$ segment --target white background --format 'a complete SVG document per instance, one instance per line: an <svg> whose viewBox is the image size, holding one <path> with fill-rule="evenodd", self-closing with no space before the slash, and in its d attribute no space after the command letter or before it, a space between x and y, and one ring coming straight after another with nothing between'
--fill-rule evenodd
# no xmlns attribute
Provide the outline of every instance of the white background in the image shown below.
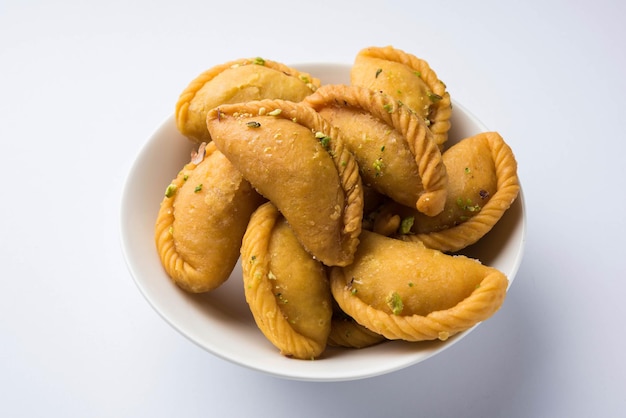
<svg viewBox="0 0 626 418"><path fill-rule="evenodd" d="M352 416L611 417L624 410L626 289L623 244L625 239L626 89L626 4L617 0L500 2L306 1L77 1L0 1L0 416L158 417L233 416L317 417ZM214 65L237 58L260 56L287 63L314 62L350 63L359 49L390 44L425 58L446 83L453 99L466 106L491 129L499 131L515 151L526 200L528 226L525 257L505 304L498 313L469 336L434 358L395 373L352 382L322 383L288 381L251 371L217 358L188 341L161 319L140 294L126 267L119 240L119 207L125 176L149 135L172 112L179 93L198 73Z"/></svg>

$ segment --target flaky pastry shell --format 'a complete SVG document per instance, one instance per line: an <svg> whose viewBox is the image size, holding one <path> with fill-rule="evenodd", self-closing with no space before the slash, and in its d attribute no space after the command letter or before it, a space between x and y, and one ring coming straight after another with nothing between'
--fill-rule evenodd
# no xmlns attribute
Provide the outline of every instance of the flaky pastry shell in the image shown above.
<svg viewBox="0 0 626 418"><path fill-rule="evenodd" d="M408 341L432 340L436 339L445 340L451 336L465 330L490 317L499 309L505 298L508 282L504 274L496 269L482 265L479 261L462 256L453 256L425 247L419 243L401 241L368 231L363 230L359 247L353 263L349 266L332 268L330 274L331 292L342 310L368 329L389 339L400 339Z"/></svg>
<svg viewBox="0 0 626 418"><path fill-rule="evenodd" d="M449 176L448 195L444 209L438 216L428 217L410 208L394 204L385 205L380 213L379 218L396 216L402 219L414 218L412 227L396 235L400 238L409 241L418 241L430 248L448 252L458 251L476 242L491 230L518 197L520 186L517 174L517 162L511 149L498 132L484 132L462 140L445 151L443 157Z"/></svg>
<svg viewBox="0 0 626 418"><path fill-rule="evenodd" d="M448 179L440 150L422 119L399 102L388 95L362 87L341 85L324 85L304 100L333 125L340 129L345 143L357 160L364 183L396 201L407 206L415 207L421 212L433 216L441 212L446 199Z"/></svg>
<svg viewBox="0 0 626 418"><path fill-rule="evenodd" d="M193 157L192 161L186 164L167 188L158 213L155 228L155 242L161 262L167 273L178 286L190 292L197 293L210 291L218 287L228 279L238 259L241 242L251 214L264 200L213 144L199 146L199 153Z"/></svg>
<svg viewBox="0 0 626 418"><path fill-rule="evenodd" d="M280 100L263 100L241 104L224 105L210 111L207 116L207 126L215 144L252 185L277 207L290 224L294 232L306 250L326 265L345 265L351 262L358 243L363 209L363 192L357 165L353 156L343 144L338 129L332 126L310 107L304 104Z"/></svg>
<svg viewBox="0 0 626 418"><path fill-rule="evenodd" d="M384 47L370 47L362 49L357 55L351 70L351 84L365 87L377 91L381 91L400 101L424 119L432 133L435 141L442 150L447 138L451 125L450 121L452 112L451 100L445 85L426 61L406 52L391 46Z"/></svg>
<svg viewBox="0 0 626 418"><path fill-rule="evenodd" d="M262 99L282 99L294 101L299 101L314 91L320 85L320 81L309 74L275 61L258 58L251 59L240 59L224 63L213 67L205 71L192 80L180 95L175 108L176 125L180 132L194 142L209 142L211 139L206 127L206 113L211 109L222 104L244 102Z"/></svg>
<svg viewBox="0 0 626 418"><path fill-rule="evenodd" d="M241 256L245 297L258 327L269 341L285 356L301 359L313 359L319 357L325 349L331 328L332 306L332 299L325 267L302 248L290 227L270 201L261 206L253 214L245 234L241 249Z"/></svg>

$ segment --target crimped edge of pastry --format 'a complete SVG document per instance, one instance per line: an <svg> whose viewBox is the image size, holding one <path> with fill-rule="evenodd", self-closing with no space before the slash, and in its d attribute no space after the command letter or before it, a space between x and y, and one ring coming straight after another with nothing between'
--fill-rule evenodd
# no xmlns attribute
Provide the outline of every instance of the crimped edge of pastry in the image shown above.
<svg viewBox="0 0 626 418"><path fill-rule="evenodd" d="M419 71L423 80L433 92L442 98L435 104L436 110L434 119L428 128L432 133L435 141L441 149L448 138L448 133L451 127L451 123L452 107L450 95L446 89L446 85L438 77L436 73L430 66L428 62L393 46L387 46L383 47L368 47L361 50L357 55L365 56L393 61L406 65L414 70Z"/></svg>
<svg viewBox="0 0 626 418"><path fill-rule="evenodd" d="M420 241L427 247L446 252L452 252L460 250L475 243L488 233L519 196L520 185L517 173L517 162L511 149L498 132L484 132L474 136L484 136L488 141L492 153L497 179L497 189L494 194L478 213L466 221L450 228L434 232L400 236L401 239L408 241Z"/></svg>
<svg viewBox="0 0 626 418"><path fill-rule="evenodd" d="M443 209L446 201L448 178L440 149L434 140L431 132L423 121L410 110L388 95L359 86L335 85L325 85L302 101L317 111L326 106L341 106L354 108L368 112L374 117L397 130L407 141L410 151L414 156L423 185L424 191L417 200L416 205L417 210L430 216L438 215Z"/></svg>
<svg viewBox="0 0 626 418"><path fill-rule="evenodd" d="M279 349L282 355L302 359L312 359L318 357L325 349L325 345L296 332L282 313L281 309L273 291L273 285L270 279L270 267L271 257L268 253L270 239L272 231L280 215L278 209L270 202L266 202L258 208L252 216L242 242L241 254L244 290L247 303L258 327L270 342Z"/></svg>
<svg viewBox="0 0 626 418"><path fill-rule="evenodd" d="M280 109L279 113L274 117L280 117L290 120L295 120L300 124L310 129L315 133L320 132L330 139L327 145L328 152L332 155L332 160L338 172L342 187L345 193L345 200L341 236L341 262L336 265L346 265L352 262L353 257L359 242L358 238L361 232L363 208L363 191L358 166L354 157L342 141L340 131L325 120L312 108L302 103L297 103L279 99L265 99L241 104L223 105L211 110L207 115L207 119L212 118L219 120L221 114L233 112L257 114L268 114Z"/></svg>
<svg viewBox="0 0 626 418"><path fill-rule="evenodd" d="M376 309L353 294L348 285L349 280L340 268L332 268L330 275L331 291L334 298L343 311L352 317L356 321L373 332L381 335L390 340L420 341L433 340L445 340L458 333L464 331L489 318L500 308L506 296L508 281L504 274L493 268L481 281L474 291L466 298L451 308L432 312L427 315L416 315L406 316L390 314Z"/></svg>
<svg viewBox="0 0 626 418"><path fill-rule="evenodd" d="M276 61L260 58L242 58L223 63L206 70L193 79L181 93L175 105L175 118L177 129L182 133L186 135L185 125L188 119L188 110L190 104L200 89L208 82L224 71L235 67L246 65L261 65L274 70L281 72L286 75L296 77L309 87L313 93L321 84L321 81L310 74L296 69Z"/></svg>
<svg viewBox="0 0 626 418"><path fill-rule="evenodd" d="M175 220L174 211L175 197L164 198L161 203L155 225L155 240L158 254L162 264L167 273L174 282L183 289L194 293L206 291L206 278L204 274L186 261L177 251L176 244L171 229ZM218 150L213 143L208 144L202 144L197 152L192 155L192 160L184 166L170 184L168 190L180 190L185 182L185 173L193 170L206 158Z"/></svg>

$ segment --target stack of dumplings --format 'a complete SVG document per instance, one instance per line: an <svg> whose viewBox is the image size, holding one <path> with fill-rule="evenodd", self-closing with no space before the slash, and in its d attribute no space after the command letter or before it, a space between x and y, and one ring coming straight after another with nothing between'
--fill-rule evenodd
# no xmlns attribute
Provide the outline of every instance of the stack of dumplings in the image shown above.
<svg viewBox="0 0 626 418"><path fill-rule="evenodd" d="M175 105L177 129L197 147L190 160L166 187L155 225L156 248L165 271L175 284L188 293L210 292L229 280L236 263L241 262L245 297L258 328L283 356L298 359L320 359L328 346L360 349L392 340L412 341L445 340L491 317L504 302L509 281L503 272L457 253L480 239L494 227L518 196L517 162L510 148L496 131L480 133L447 146L453 109L447 88L426 61L392 46L363 48L355 57L348 85L323 84L315 76L277 62L259 58L236 60L213 67L192 80Z"/></svg>

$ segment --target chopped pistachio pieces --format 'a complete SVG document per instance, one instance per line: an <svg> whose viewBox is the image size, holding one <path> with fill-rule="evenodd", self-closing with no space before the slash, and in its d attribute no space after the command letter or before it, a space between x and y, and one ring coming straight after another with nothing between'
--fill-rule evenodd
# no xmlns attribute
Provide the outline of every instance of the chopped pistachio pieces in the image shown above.
<svg viewBox="0 0 626 418"><path fill-rule="evenodd" d="M277 116L281 114L282 113L282 109L278 108L266 113L270 116Z"/></svg>
<svg viewBox="0 0 626 418"><path fill-rule="evenodd" d="M477 212L481 209L480 205L476 204L474 204L472 200L468 198L468 199L457 198L457 205L463 210L465 210L471 212Z"/></svg>
<svg viewBox="0 0 626 418"><path fill-rule="evenodd" d="M203 184L199 184L195 187L194 192L196 193L200 192L202 190L203 186Z"/></svg>
<svg viewBox="0 0 626 418"><path fill-rule="evenodd" d="M323 133L318 131L318 132L315 133L315 137L319 140L321 144L324 148L328 149L328 148L330 144L331 138Z"/></svg>
<svg viewBox="0 0 626 418"><path fill-rule="evenodd" d="M165 196L166 198L170 198L176 193L177 187L177 186L173 184L169 184L171 185L168 185L165 191Z"/></svg>
<svg viewBox="0 0 626 418"><path fill-rule="evenodd" d="M264 59L260 57L257 57L253 59L253 63L257 65L265 65L265 61Z"/></svg>
<svg viewBox="0 0 626 418"><path fill-rule="evenodd" d="M427 94L429 98L432 102L436 102L443 99L443 97L437 94L430 92L427 93Z"/></svg>
<svg viewBox="0 0 626 418"><path fill-rule="evenodd" d="M383 163L382 157L380 157L374 161L372 165L375 171L375 176L378 177L383 175L384 161Z"/></svg>
<svg viewBox="0 0 626 418"><path fill-rule="evenodd" d="M403 302L400 295L396 292L392 292L389 296L387 300L387 303L389 307L394 315L400 315L402 312L404 307Z"/></svg>
<svg viewBox="0 0 626 418"><path fill-rule="evenodd" d="M250 128L258 128L262 125L258 122L254 121L251 121L246 123L246 125Z"/></svg>
<svg viewBox="0 0 626 418"><path fill-rule="evenodd" d="M412 216L402 219L399 229L399 233L403 235L409 234L414 223L414 218L415 217Z"/></svg>
<svg viewBox="0 0 626 418"><path fill-rule="evenodd" d="M375 78L379 78L378 77L381 73L383 71L380 67L379 69L377 69L375 74Z"/></svg>

